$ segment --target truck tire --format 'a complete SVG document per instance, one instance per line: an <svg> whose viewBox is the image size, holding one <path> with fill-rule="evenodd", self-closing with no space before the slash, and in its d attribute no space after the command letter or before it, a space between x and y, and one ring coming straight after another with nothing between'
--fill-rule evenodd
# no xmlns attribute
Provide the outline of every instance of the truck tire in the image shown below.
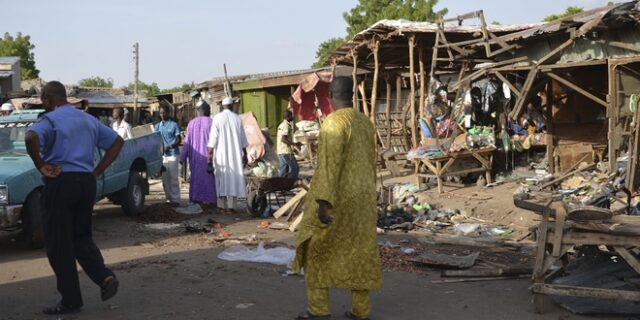
<svg viewBox="0 0 640 320"><path fill-rule="evenodd" d="M144 211L145 195L145 182L143 178L139 173L135 172L130 172L128 184L126 188L121 192L123 192L119 200L121 201L121 207L124 213L129 216L136 216L140 214Z"/></svg>
<svg viewBox="0 0 640 320"><path fill-rule="evenodd" d="M41 190L34 190L26 199L22 216L23 226L23 234L27 243L31 248L38 249L44 247L44 237L43 222L44 208L42 200Z"/></svg>

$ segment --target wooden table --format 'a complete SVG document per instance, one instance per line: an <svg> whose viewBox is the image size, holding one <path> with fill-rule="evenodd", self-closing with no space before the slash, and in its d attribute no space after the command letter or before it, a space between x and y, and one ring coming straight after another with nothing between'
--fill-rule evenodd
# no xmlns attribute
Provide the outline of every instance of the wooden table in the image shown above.
<svg viewBox="0 0 640 320"><path fill-rule="evenodd" d="M476 149L453 152L443 156L432 158L422 158L416 159L416 167L415 172L418 187L421 188L423 179L430 177L435 177L437 181L438 190L439 194L443 192L442 179L445 176L450 176L463 175L476 172L484 172L486 177L487 183L491 183L492 180L491 175L494 147L490 148ZM474 168L455 170L450 170L455 163L468 159L475 159L478 166ZM420 173L420 169L421 165L425 165L432 174L424 174Z"/></svg>
<svg viewBox="0 0 640 320"><path fill-rule="evenodd" d="M541 207L533 211L542 214L542 220L538 227L537 249L535 263L533 271L533 284L532 288L536 312L540 313L544 312L544 295L550 295L597 298L602 299L617 299L640 302L640 292L634 291L548 284L547 282L566 267L568 257L567 253L576 246L590 245L597 246L604 245L613 249L640 275L640 264L628 248L640 247L640 216L617 215L606 221L569 221L566 209L561 202L553 202L550 207ZM562 262L561 268L553 272L549 272L557 262Z"/></svg>

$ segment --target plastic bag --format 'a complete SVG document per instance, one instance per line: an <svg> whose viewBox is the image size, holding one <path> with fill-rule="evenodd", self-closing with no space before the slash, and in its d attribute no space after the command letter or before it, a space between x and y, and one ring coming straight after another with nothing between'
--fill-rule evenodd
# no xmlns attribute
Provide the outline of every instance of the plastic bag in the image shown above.
<svg viewBox="0 0 640 320"><path fill-rule="evenodd" d="M295 255L295 250L284 247L280 247L265 249L262 241L255 250L242 245L229 248L225 250L218 255L219 259L227 261L239 261L263 263L268 263L278 265L289 265L292 261Z"/></svg>
<svg viewBox="0 0 640 320"><path fill-rule="evenodd" d="M461 224L456 224L454 227L454 232L458 235L465 235L465 236L476 231L480 228L480 224L472 223L459 223Z"/></svg>

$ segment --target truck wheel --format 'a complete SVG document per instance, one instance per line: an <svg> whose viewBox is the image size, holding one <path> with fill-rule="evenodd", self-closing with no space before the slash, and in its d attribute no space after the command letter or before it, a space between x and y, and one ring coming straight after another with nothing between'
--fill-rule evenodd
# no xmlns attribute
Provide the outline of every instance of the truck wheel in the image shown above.
<svg viewBox="0 0 640 320"><path fill-rule="evenodd" d="M120 197L122 210L127 215L131 216L135 216L140 214L144 211L145 195L145 182L143 178L136 172L131 172L129 176L129 180L128 185L123 191L122 197Z"/></svg>
<svg viewBox="0 0 640 320"><path fill-rule="evenodd" d="M24 205L24 212L22 213L23 227L23 234L29 246L35 249L43 248L44 244L44 239L43 220L44 208L42 202L41 190L34 190L27 198Z"/></svg>
<svg viewBox="0 0 640 320"><path fill-rule="evenodd" d="M267 207L267 199L265 194L261 194L256 190L250 190L247 194L247 207L249 211L253 217L261 217L266 209Z"/></svg>

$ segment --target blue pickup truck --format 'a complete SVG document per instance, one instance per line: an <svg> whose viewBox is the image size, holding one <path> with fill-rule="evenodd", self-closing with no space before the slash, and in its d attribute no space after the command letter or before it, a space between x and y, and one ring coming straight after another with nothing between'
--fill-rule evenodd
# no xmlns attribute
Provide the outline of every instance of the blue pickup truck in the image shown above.
<svg viewBox="0 0 640 320"><path fill-rule="evenodd" d="M41 189L43 184L41 173L36 169L26 151L24 140L25 134L29 127L37 121L39 116L45 110L25 110L0 117L0 231L16 231L22 229L25 239L35 248L43 245ZM121 205L123 212L128 215L137 215L144 210L145 195L149 193L148 177L153 176L160 172L162 165L163 142L158 133L151 133L127 140L117 158L97 181L97 201L106 197L114 203ZM105 151L97 148L95 152L95 162L98 163Z"/></svg>

